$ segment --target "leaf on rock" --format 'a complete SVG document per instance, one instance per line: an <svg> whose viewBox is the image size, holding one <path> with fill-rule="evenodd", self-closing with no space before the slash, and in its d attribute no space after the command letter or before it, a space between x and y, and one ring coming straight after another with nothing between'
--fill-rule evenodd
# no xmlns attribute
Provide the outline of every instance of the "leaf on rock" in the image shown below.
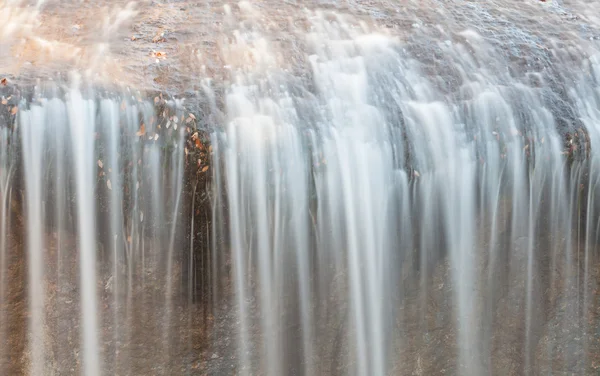
<svg viewBox="0 0 600 376"><path fill-rule="evenodd" d="M206 166L202 168L202 172L204 172L208 171L209 167L210 166Z"/></svg>
<svg viewBox="0 0 600 376"><path fill-rule="evenodd" d="M146 132L145 125L143 122L140 127L138 132L135 134L138 136L143 136Z"/></svg>

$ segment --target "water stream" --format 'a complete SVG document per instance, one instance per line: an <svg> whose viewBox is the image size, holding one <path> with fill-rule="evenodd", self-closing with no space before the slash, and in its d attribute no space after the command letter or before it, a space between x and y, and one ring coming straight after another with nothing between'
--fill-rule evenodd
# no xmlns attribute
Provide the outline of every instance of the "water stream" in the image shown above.
<svg viewBox="0 0 600 376"><path fill-rule="evenodd" d="M19 90L3 88L0 115L0 367L15 375L345 375L476 375L592 374L600 368L600 312L598 242L600 231L600 154L600 22L584 1L525 2L509 0L505 2L433 1L397 3L389 2L314 2L301 7L286 2L281 13L266 0L219 6L215 14L221 24L217 38L223 80L202 73L192 95L200 104L185 96L152 95L126 87L108 89L87 83L93 68L62 81Z"/></svg>

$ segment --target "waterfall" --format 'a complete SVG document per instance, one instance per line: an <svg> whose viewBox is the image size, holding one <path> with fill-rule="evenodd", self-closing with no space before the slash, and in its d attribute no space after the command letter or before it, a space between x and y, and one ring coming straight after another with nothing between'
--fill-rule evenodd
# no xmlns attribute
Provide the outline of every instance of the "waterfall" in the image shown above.
<svg viewBox="0 0 600 376"><path fill-rule="evenodd" d="M134 94L102 95L78 86L75 80L71 89L53 88L34 94L33 100L8 105L16 123L3 125L1 162L2 222L1 252L2 342L1 358L8 370L24 369L29 374L68 374L80 372L87 375L113 373L151 374L169 366L172 354L188 346L189 340L180 339L190 326L180 320L180 305L170 301L182 291L177 278L183 278L180 269L171 266L180 260L178 249L184 242L177 239L187 215L178 202L182 194L184 156L181 131L164 128L164 124L182 112L174 101L163 101L164 113L160 119L154 115L154 104ZM21 322L15 304L27 304L25 359L23 364L16 360L9 344L18 347L21 340L12 338L19 335ZM160 348L163 354L154 356L154 362L146 364L140 360L151 349ZM21 285L15 270L22 267L24 261L28 276L26 286ZM14 212L26 225L21 233ZM27 251L24 256L17 256L22 243ZM19 303L18 296L23 293L29 300ZM151 333L164 333L166 340ZM20 206L27 210L20 215ZM175 309L178 314L167 314Z"/></svg>
<svg viewBox="0 0 600 376"><path fill-rule="evenodd" d="M306 53L306 72L297 76L285 62L278 61L279 45L267 43L268 34L250 11L251 19L240 23L226 51L248 51L250 65L232 59L232 85L225 90L226 127L214 141L224 162L216 165L219 181L216 206L228 210L229 241L234 291L230 298L236 310L237 350L235 357L239 374L297 375L330 374L382 375L393 374L466 374L561 372L566 368L583 375L589 368L590 324L594 297L590 296L598 223L595 205L595 137L598 106L596 45L578 53L589 57L575 69L560 71L568 56L550 56L538 47L538 35L508 25L505 31L520 36L518 49L531 48L531 61L512 63L502 44L485 36L486 30L466 29L453 36L441 27L415 41L405 41L337 14L316 12L306 14L307 32L299 37Z"/></svg>
<svg viewBox="0 0 600 376"><path fill-rule="evenodd" d="M478 2L428 0L419 2L317 2L304 9L290 1L270 7L267 0L225 5L213 15L219 33L204 44L206 51L153 52L152 63L179 78L178 62L196 69L184 94L100 83L111 55L82 73L77 71L89 55L76 59L67 78L20 87L3 81L0 90L0 368L10 375L341 375L374 376L393 375L592 374L600 368L600 311L598 242L600 234L600 79L600 23L589 2ZM100 50L118 54L111 37L126 19L135 21L138 11L107 20ZM33 37L36 28L14 29L14 21L28 14L16 1L6 34ZM44 21L45 3L39 1L31 25ZM169 3L164 12L185 12Z"/></svg>

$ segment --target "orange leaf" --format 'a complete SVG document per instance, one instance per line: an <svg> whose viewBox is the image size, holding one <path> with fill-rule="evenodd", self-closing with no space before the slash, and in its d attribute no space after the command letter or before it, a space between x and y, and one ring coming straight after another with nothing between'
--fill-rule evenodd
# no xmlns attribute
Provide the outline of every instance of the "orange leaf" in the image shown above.
<svg viewBox="0 0 600 376"><path fill-rule="evenodd" d="M8 85L7 84L7 80L6 78L2 78L0 81L0 83L4 86Z"/></svg>
<svg viewBox="0 0 600 376"><path fill-rule="evenodd" d="M208 171L209 167L210 166L206 166L202 168L202 172L204 172Z"/></svg>
<svg viewBox="0 0 600 376"><path fill-rule="evenodd" d="M137 133L136 132L137 136L143 136L146 132L145 128L145 124L143 122L140 127L138 132Z"/></svg>

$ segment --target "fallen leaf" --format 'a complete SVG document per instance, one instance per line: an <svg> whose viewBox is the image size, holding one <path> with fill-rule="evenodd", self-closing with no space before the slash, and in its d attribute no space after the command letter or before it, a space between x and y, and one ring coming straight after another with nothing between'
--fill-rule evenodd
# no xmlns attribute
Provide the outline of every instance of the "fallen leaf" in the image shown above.
<svg viewBox="0 0 600 376"><path fill-rule="evenodd" d="M0 83L4 86L8 85L7 84L7 80L6 78L2 78L0 81Z"/></svg>
<svg viewBox="0 0 600 376"><path fill-rule="evenodd" d="M102 168L103 168L103 162L101 160L97 160L99 161L97 162L99 167Z"/></svg>
<svg viewBox="0 0 600 376"><path fill-rule="evenodd" d="M208 151L212 153L212 145L210 145L208 149Z"/></svg>
<svg viewBox="0 0 600 376"><path fill-rule="evenodd" d="M161 51L155 51L151 54L155 57L158 58L164 58L166 57L166 53Z"/></svg>
<svg viewBox="0 0 600 376"><path fill-rule="evenodd" d="M131 41L136 41L137 39L137 37L135 36L131 36Z"/></svg>
<svg viewBox="0 0 600 376"><path fill-rule="evenodd" d="M195 120L196 120L196 118L194 114L190 113L189 116L191 118Z"/></svg>
<svg viewBox="0 0 600 376"><path fill-rule="evenodd" d="M154 102L155 104L159 102L159 100L160 100L158 96L154 98Z"/></svg>
<svg viewBox="0 0 600 376"><path fill-rule="evenodd" d="M107 186L109 190L113 190L112 189L111 181L109 180L107 180Z"/></svg>
<svg viewBox="0 0 600 376"><path fill-rule="evenodd" d="M143 122L140 127L138 132L135 134L138 136L143 136L146 132L145 128L145 124Z"/></svg>
<svg viewBox="0 0 600 376"><path fill-rule="evenodd" d="M4 98L2 98L2 104L5 105L8 103L8 100Z"/></svg>
<svg viewBox="0 0 600 376"><path fill-rule="evenodd" d="M202 172L204 172L208 171L209 167L210 166L206 166L202 168Z"/></svg>
<svg viewBox="0 0 600 376"><path fill-rule="evenodd" d="M18 108L19 107L15 106L11 109L11 114L14 115L18 112Z"/></svg>

